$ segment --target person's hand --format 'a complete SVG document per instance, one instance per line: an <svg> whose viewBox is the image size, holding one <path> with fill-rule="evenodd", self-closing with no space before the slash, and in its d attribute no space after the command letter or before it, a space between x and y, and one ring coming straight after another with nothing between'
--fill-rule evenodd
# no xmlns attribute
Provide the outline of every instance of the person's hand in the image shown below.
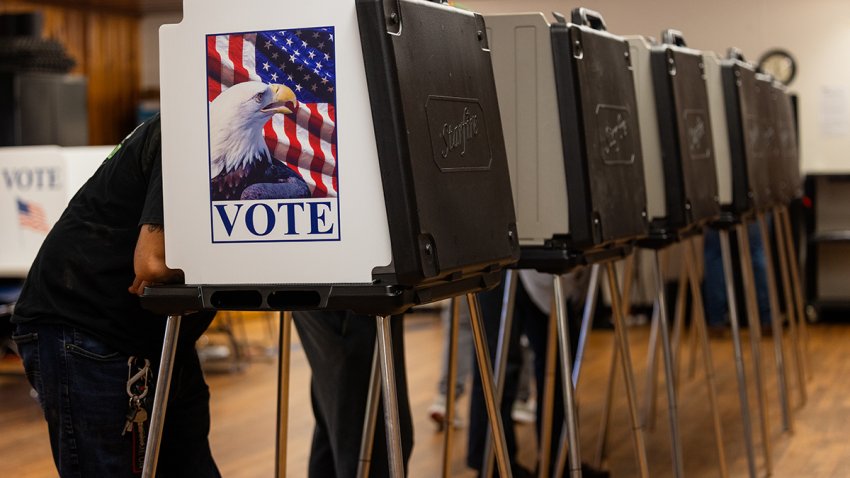
<svg viewBox="0 0 850 478"><path fill-rule="evenodd" d="M147 281L143 280L135 276L133 283L127 290L131 293L139 296L143 295L145 287L147 287L157 284Z"/></svg>

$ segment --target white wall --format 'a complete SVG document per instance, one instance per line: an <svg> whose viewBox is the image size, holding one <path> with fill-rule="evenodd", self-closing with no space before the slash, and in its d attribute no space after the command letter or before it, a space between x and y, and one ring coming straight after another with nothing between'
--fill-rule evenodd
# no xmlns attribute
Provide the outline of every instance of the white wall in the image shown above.
<svg viewBox="0 0 850 478"><path fill-rule="evenodd" d="M741 48L748 59L755 62L765 50L778 47L789 50L797 60L798 74L790 89L800 94L800 101L802 169L807 172L850 171L850 54L850 0L647 0L640 2L625 0L586 0L576 3L550 0L458 0L458 6L485 13L532 11L550 12L556 10L566 14L575 6L583 6L599 11L604 17L611 31L618 34L640 34L658 37L663 29L674 28L682 31L689 46L724 54L729 45ZM177 23L180 19L180 14L157 14L143 17L141 28L142 50L142 88L157 88L159 83L158 52L158 26L163 23ZM825 131L821 119L825 106L847 120L847 127L834 131ZM835 94L828 105L824 105L824 88L843 94L843 101L835 102Z"/></svg>
<svg viewBox="0 0 850 478"><path fill-rule="evenodd" d="M748 60L755 61L768 49L779 47L790 51L797 61L798 74L789 88L800 95L801 161L804 172L850 171L850 50L850 0L650 0L639 2L620 0L585 0L581 3L547 0L460 0L455 2L469 9L485 13L532 11L560 11L568 16L572 7L583 6L598 11L603 15L610 31L617 34L640 34L658 37L663 29L674 28L682 31L689 46L724 54L729 45L740 48ZM847 120L847 128L840 131L824 131L821 119L825 105ZM843 94L843 100L823 105L824 87Z"/></svg>
<svg viewBox="0 0 850 478"><path fill-rule="evenodd" d="M179 23L182 18L182 14L178 12L176 13L161 13L146 15L141 19L139 30L140 31L141 57L141 79L140 83L142 91L151 89L156 90L159 88L159 38L158 29L162 24L171 23Z"/></svg>

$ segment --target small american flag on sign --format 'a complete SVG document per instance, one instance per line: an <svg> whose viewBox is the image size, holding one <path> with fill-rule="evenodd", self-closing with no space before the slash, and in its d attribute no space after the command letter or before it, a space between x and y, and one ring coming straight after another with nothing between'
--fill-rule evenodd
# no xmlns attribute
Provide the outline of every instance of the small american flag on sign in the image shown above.
<svg viewBox="0 0 850 478"><path fill-rule="evenodd" d="M18 222L21 227L45 234L49 232L50 229L44 209L34 202L17 199Z"/></svg>
<svg viewBox="0 0 850 478"><path fill-rule="evenodd" d="M300 107L295 115L275 115L264 125L263 134L271 155L299 173L306 182L313 197L336 197L338 193L336 112L336 77L334 51L334 27L207 35L208 102L212 102L227 89L237 84L249 81L259 81L269 84L284 84L296 94Z"/></svg>

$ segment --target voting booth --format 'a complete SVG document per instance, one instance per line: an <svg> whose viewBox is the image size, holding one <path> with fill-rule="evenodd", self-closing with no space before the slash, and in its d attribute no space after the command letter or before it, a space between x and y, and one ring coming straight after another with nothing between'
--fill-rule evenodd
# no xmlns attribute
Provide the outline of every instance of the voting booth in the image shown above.
<svg viewBox="0 0 850 478"><path fill-rule="evenodd" d="M514 194L522 252L517 267L555 274L554 289L557 304L563 295L558 277L581 263L594 264L592 277L597 277L599 264L606 261L610 277L615 277L612 261L628 255L635 240L647 234L646 196L637 109L628 45L623 38L609 33L600 14L580 7L572 11L570 20L556 13L552 22L542 12L486 15L486 20ZM572 387L565 385L563 391L568 433L571 473L580 473L580 456ZM557 317L563 384L572 383L571 360L569 356L566 317ZM639 459L646 465L641 436L636 435ZM513 291L506 282L506 304L513 304ZM509 320L503 310L502 330L510 330ZM625 375L632 377L630 362L625 364ZM615 322L620 322L619 308L614 305ZM597 279L591 279L593 292Z"/></svg>
<svg viewBox="0 0 850 478"><path fill-rule="evenodd" d="M676 236L676 231L706 222L719 214L718 195L712 129L705 79L705 69L701 52L687 47L680 32L668 29L662 35L662 44L654 44L644 37L629 37L629 42L637 94L646 181L648 211L653 235L663 238L669 235Z"/></svg>
<svg viewBox="0 0 850 478"><path fill-rule="evenodd" d="M628 47L621 38L606 32L601 16L586 9L577 9L572 24L558 14L553 24L542 13L494 14L486 17L513 188L522 252L519 266L551 271L560 267L566 271L580 261L592 261L615 246L627 244L646 233L646 199L634 93L627 55Z"/></svg>
<svg viewBox="0 0 850 478"><path fill-rule="evenodd" d="M3 243L0 249L0 278L25 278L34 259L49 230L62 214L70 200L106 158L113 146L86 147L29 146L0 148L0 172L2 179L0 190L0 219L4 225Z"/></svg>
<svg viewBox="0 0 850 478"><path fill-rule="evenodd" d="M729 154L728 161L724 158L718 158L718 181L722 208L734 215L739 215L756 208L765 208L769 203L769 180L764 173L767 169L766 156L763 151L763 142L759 141L759 116L756 71L754 66L744 61L742 55L737 50L731 49L726 59L718 60L712 55L705 56L707 68L707 80L713 116L716 112L725 117ZM717 112L722 98L723 108ZM715 134L722 135L722 129ZM720 118L714 121L723 122Z"/></svg>
<svg viewBox="0 0 850 478"><path fill-rule="evenodd" d="M184 271L186 285L146 288L141 305L168 317L143 476L154 476L167 389L181 316L194 310L348 310L376 316L378 330L365 429L373 431L379 397L372 397L382 381L391 473L404 475L388 317L416 305L467 293L489 417L499 438L500 470L509 474L506 443L493 395L492 374L474 292L497 286L502 270L519 259L519 241L488 41L482 17L441 3L418 0L336 0L323 2L184 0L184 21L160 29L161 57L162 150L166 264ZM285 406L278 421L278 446L285 446ZM288 368L282 361L280 378L285 381ZM373 443L364 431L363 447Z"/></svg>
<svg viewBox="0 0 850 478"><path fill-rule="evenodd" d="M774 79L766 90L769 98L771 114L770 118L773 131L769 153L772 159L769 173L773 187L773 193L772 198L777 206L785 205L802 196L802 184L800 174L799 158L797 142L797 130L794 103L794 98L789 94L785 86Z"/></svg>
<svg viewBox="0 0 850 478"><path fill-rule="evenodd" d="M268 15L269 2L243 2L237 15L231 3L186 1L184 22L161 28L161 55L162 136L167 265L184 271L187 284L197 285L181 292L150 290L145 305L163 312L204 309L352 309L367 312L400 312L410 306L496 285L500 269L517 260L519 245L497 100L482 17L432 2L339 1L299 5L285 16Z"/></svg>

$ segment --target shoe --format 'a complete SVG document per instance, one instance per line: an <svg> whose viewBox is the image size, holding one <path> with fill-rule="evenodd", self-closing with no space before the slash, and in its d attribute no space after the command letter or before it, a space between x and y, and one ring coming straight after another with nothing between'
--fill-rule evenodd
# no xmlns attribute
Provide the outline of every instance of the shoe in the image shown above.
<svg viewBox="0 0 850 478"><path fill-rule="evenodd" d="M513 420L518 423L525 424L535 423L536 419L536 402L533 398L526 401L516 400L513 405L511 415Z"/></svg>
<svg viewBox="0 0 850 478"><path fill-rule="evenodd" d="M444 430L446 422L446 395L438 394L428 410L429 417L435 424L439 433ZM464 427L464 422L457 409L455 406L453 421L453 427L456 429L460 429Z"/></svg>

